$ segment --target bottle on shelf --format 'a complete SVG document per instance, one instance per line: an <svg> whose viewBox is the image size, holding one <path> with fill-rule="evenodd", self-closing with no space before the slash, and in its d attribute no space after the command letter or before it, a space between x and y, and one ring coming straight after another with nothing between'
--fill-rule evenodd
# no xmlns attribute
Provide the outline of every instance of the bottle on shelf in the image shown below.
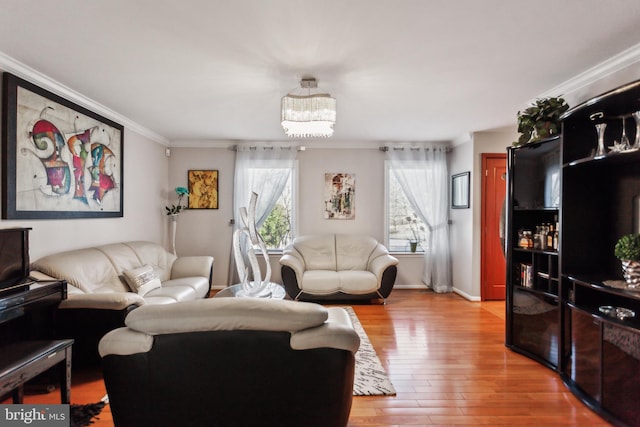
<svg viewBox="0 0 640 427"><path fill-rule="evenodd" d="M554 229L553 238L553 250L557 251L558 249L559 230L559 226L558 222L556 222L555 231Z"/></svg>
<svg viewBox="0 0 640 427"><path fill-rule="evenodd" d="M520 248L527 249L532 249L534 245L533 243L532 232L529 230L520 230L519 233L519 240L518 245Z"/></svg>
<svg viewBox="0 0 640 427"><path fill-rule="evenodd" d="M552 224L548 224L548 231L546 235L546 250L550 250L554 249L554 243L553 245L554 235L554 227Z"/></svg>

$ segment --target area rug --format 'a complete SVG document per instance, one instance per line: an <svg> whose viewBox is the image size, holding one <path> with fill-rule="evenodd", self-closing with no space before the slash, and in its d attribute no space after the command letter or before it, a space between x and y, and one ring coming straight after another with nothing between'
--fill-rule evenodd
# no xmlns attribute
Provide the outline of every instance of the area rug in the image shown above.
<svg viewBox="0 0 640 427"><path fill-rule="evenodd" d="M353 325L360 338L360 347L355 356L355 373L353 395L358 396L385 395L396 395L396 391L380 361L369 339L352 307L343 307L349 314Z"/></svg>
<svg viewBox="0 0 640 427"><path fill-rule="evenodd" d="M102 402L87 404L70 404L70 416L71 418L70 427L85 427L94 423L93 419L98 416L106 404L103 400Z"/></svg>

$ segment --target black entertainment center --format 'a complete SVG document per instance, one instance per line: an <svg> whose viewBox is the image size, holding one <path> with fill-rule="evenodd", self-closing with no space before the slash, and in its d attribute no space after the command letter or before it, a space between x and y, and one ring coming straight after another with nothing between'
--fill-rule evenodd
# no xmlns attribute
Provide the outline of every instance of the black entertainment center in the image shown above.
<svg viewBox="0 0 640 427"><path fill-rule="evenodd" d="M556 371L571 391L587 405L616 426L640 426L640 408L635 399L640 392L640 290L627 286L623 279L620 261L615 257L614 248L620 236L639 232L640 214L640 79L593 98L567 111L562 117L562 134L531 143L509 148L507 234L507 300L506 345L513 350L529 357ZM559 224L558 246L528 244L529 237L520 235L547 224ZM625 133L635 146L619 148L618 142Z"/></svg>
<svg viewBox="0 0 640 427"><path fill-rule="evenodd" d="M71 361L71 349L73 340L55 340L55 311L60 301L66 298L67 289L65 281L36 281L29 277L29 228L0 229L0 398L11 392L14 403L22 403L24 383L51 368L55 368L60 383L61 403L69 403L70 395Z"/></svg>

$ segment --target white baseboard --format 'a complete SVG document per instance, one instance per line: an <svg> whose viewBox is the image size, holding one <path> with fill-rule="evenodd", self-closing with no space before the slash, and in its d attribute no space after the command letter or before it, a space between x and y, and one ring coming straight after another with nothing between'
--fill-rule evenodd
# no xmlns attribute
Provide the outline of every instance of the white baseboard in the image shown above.
<svg viewBox="0 0 640 427"><path fill-rule="evenodd" d="M406 289L428 289L426 285L422 284L404 284L400 285L395 285L394 288L399 290ZM457 290L454 286L453 291L454 292L466 299L473 302L478 302L482 299L478 296L474 296L470 295L465 292L458 289ZM225 285L212 285L211 290L221 290L225 288Z"/></svg>
<svg viewBox="0 0 640 427"><path fill-rule="evenodd" d="M429 289L426 285L422 284L405 284L399 285L397 284L392 288L397 289Z"/></svg>
<svg viewBox="0 0 640 427"><path fill-rule="evenodd" d="M479 302L481 301L481 297L477 296L473 296L468 294L465 292L458 289L454 287L453 290L453 292L457 294L470 301L475 302Z"/></svg>

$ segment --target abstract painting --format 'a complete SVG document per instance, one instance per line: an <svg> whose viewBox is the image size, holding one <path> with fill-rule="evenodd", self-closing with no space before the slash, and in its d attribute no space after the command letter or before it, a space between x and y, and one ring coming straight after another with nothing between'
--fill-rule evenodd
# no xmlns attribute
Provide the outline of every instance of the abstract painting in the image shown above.
<svg viewBox="0 0 640 427"><path fill-rule="evenodd" d="M9 73L4 73L3 84L3 103L2 156L3 178L2 187L3 199L2 218L7 219L44 219L114 217L123 217L123 126L116 123Z"/></svg>
<svg viewBox="0 0 640 427"><path fill-rule="evenodd" d="M346 219L348 220L355 219L355 174L349 173L325 173L324 219Z"/></svg>
<svg viewBox="0 0 640 427"><path fill-rule="evenodd" d="M189 198L188 209L218 209L218 170L188 170L188 182Z"/></svg>

